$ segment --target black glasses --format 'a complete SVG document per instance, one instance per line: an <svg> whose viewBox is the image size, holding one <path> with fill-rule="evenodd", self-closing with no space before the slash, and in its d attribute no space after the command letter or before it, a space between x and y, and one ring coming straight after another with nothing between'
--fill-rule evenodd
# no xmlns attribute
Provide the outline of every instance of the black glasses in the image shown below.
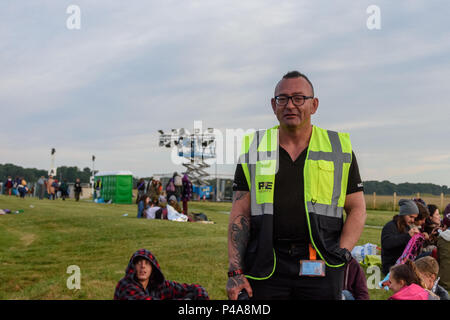
<svg viewBox="0 0 450 320"><path fill-rule="evenodd" d="M293 104L298 107L303 105L307 99L311 99L315 97L311 96L297 95L290 96L284 95L280 95L275 97L276 104L279 106L284 107L288 104L289 100L290 99L291 99Z"/></svg>

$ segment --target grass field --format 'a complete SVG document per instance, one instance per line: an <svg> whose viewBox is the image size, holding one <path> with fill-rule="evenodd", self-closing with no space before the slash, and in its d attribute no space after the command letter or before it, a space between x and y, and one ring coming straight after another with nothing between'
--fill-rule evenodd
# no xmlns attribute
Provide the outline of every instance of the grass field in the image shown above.
<svg viewBox="0 0 450 320"><path fill-rule="evenodd" d="M161 220L136 219L136 205L97 204L88 202L38 200L34 198L20 199L13 197L0 196L0 209L18 210L23 208L23 213L0 216L0 299L112 299L115 287L119 279L123 276L130 257L137 249L144 248L151 250L157 257L166 278L180 282L197 283L204 286L212 299L226 299L225 285L227 278L227 233L228 213L231 207L231 203L190 202L190 211L205 213L215 224L184 223ZM370 242L379 245L381 228L395 213L386 211L368 211L367 226L358 244ZM81 271L81 290L68 290L66 283L69 276L66 269L71 265L77 265ZM391 293L380 290L370 290L371 299L387 299Z"/></svg>

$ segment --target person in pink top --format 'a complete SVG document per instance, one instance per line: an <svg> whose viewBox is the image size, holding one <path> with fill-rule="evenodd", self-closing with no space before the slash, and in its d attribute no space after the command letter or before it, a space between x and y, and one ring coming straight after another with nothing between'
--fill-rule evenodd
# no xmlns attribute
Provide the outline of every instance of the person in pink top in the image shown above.
<svg viewBox="0 0 450 320"><path fill-rule="evenodd" d="M395 293L387 300L439 300L439 298L428 290L424 289L422 281L417 272L416 267L413 261L408 260L403 264L396 265L390 268L389 289Z"/></svg>

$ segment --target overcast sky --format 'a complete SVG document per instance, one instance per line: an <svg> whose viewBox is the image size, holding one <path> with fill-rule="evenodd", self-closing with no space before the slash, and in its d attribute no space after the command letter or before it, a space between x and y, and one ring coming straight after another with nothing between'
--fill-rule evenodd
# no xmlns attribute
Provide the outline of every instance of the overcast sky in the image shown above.
<svg viewBox="0 0 450 320"><path fill-rule="evenodd" d="M269 104L277 81L289 70L299 70L310 77L320 102L318 111L313 117L313 124L328 129L349 132L363 180L389 180L393 182L427 182L450 185L450 86L450 52L450 1L302 1L234 0L212 1L169 0L149 1L35 1L2 1L0 5L0 163L12 163L26 167L50 169L50 148L56 148L56 166L92 166L91 155L96 155L96 168L103 170L130 170L137 176L149 176L155 173L182 171L183 167L171 163L169 149L158 147L158 129L186 128L191 131L195 121L202 121L204 128L231 129L267 128L278 124ZM380 8L381 29L368 29L367 22L374 14L366 11L371 4ZM65 12L70 5L77 5L81 10L80 29L68 29L67 21L74 23L74 14ZM233 173L235 165L218 165L219 173Z"/></svg>

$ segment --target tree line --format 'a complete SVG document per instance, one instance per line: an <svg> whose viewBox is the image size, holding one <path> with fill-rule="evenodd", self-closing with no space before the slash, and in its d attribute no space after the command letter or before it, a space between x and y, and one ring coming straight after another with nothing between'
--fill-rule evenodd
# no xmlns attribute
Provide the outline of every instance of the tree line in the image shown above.
<svg viewBox="0 0 450 320"><path fill-rule="evenodd" d="M17 177L23 177L28 183L32 183L37 181L41 176L48 177L48 171L40 169L32 168L25 168L11 164L0 164L0 182L5 182L10 175L13 179ZM92 172L90 168L86 167L81 170L75 166L72 167L62 166L57 168L57 175L54 177L59 180L66 181L69 183L75 182L78 177L82 183L89 183Z"/></svg>
<svg viewBox="0 0 450 320"><path fill-rule="evenodd" d="M450 189L445 185L442 186L430 183L404 183L396 184L386 180L382 181L364 181L364 194L373 194L374 191L379 195L392 195L395 191L399 196L404 195L410 195L418 193L425 194L440 195L441 193L450 194ZM22 177L30 183L35 182L42 176L48 177L47 170L32 168L25 168L11 164L0 164L0 182L6 181L7 177L10 176L14 179L16 177ZM70 183L74 182L78 177L82 183L89 183L93 171L88 167L83 168L82 170L75 166L72 167L62 166L57 168L57 174L56 178ZM133 178L135 185L138 179ZM211 181L214 186L216 181Z"/></svg>
<svg viewBox="0 0 450 320"><path fill-rule="evenodd" d="M446 194L450 194L450 189L445 185L442 186L430 183L402 183L396 184L386 180L382 181L364 181L364 194L373 194L375 191L377 195L393 195L395 191L399 196L406 195L412 195L417 193L424 194L440 195L442 193Z"/></svg>

